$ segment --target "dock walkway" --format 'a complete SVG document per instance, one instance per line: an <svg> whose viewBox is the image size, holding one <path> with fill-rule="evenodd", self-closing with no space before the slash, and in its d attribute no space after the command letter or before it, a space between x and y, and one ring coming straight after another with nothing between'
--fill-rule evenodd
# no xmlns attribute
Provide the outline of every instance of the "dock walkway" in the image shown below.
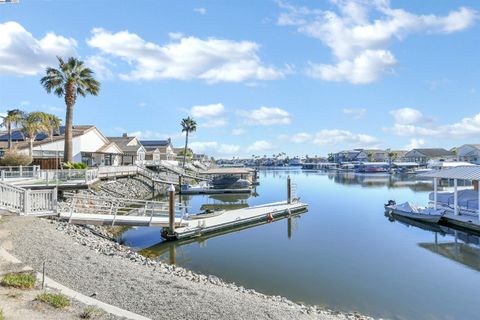
<svg viewBox="0 0 480 320"><path fill-rule="evenodd" d="M307 204L299 202L288 203L283 201L245 208L227 211L220 215L203 219L186 220L187 226L176 228L174 233L169 235L165 234L163 236L169 239L183 239L191 237L197 237L209 233L221 231L226 229L235 228L243 225L254 224L262 221L267 222L280 218L305 212L309 209Z"/></svg>

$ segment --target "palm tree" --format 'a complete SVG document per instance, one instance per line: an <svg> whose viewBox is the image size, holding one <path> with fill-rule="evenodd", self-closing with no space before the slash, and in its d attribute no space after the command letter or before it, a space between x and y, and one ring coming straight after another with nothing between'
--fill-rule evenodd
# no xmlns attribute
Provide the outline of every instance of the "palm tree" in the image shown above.
<svg viewBox="0 0 480 320"><path fill-rule="evenodd" d="M65 129L64 158L64 162L72 162L72 138L73 108L76 101L77 95L84 97L88 94L96 96L100 90L100 83L93 76L93 71L84 66L84 62L72 57L65 62L61 57L57 57L59 64L59 69L52 68L50 67L46 69L46 74L40 81L42 85L48 93L52 92L59 97L64 97L66 106Z"/></svg>
<svg viewBox="0 0 480 320"><path fill-rule="evenodd" d="M4 126L7 129L8 133L8 149L11 150L12 146L12 137L11 135L13 127L17 127L21 124L22 120L25 116L24 112L18 109L7 110L7 115L3 117L2 116L3 120L0 126Z"/></svg>
<svg viewBox="0 0 480 320"><path fill-rule="evenodd" d="M53 142L53 137L55 133L55 131L59 131L62 120L58 117L52 114L46 114L46 121L45 126L48 132L48 136L49 136L51 142ZM58 163L58 147L57 147L55 160L56 164L56 168L57 170L59 166Z"/></svg>
<svg viewBox="0 0 480 320"><path fill-rule="evenodd" d="M183 159L183 170L185 167L186 157L187 153L188 141L189 133L191 132L195 132L197 127L197 124L195 120L190 117L189 117L182 119L181 124L182 128L182 132L185 132L186 134L185 146L184 150Z"/></svg>
<svg viewBox="0 0 480 320"><path fill-rule="evenodd" d="M33 153L33 144L38 134L43 132L48 134L48 129L47 125L48 115L42 112L31 112L26 115L22 122L22 131L26 138L29 142L29 156L32 157Z"/></svg>

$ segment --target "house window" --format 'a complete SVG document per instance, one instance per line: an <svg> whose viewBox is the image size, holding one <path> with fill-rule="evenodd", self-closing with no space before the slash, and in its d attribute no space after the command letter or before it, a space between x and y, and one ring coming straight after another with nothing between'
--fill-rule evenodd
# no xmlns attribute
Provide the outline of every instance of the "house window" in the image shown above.
<svg viewBox="0 0 480 320"><path fill-rule="evenodd" d="M81 154L82 156L81 161L86 164L90 166L92 165L92 155L93 154L89 153L82 152Z"/></svg>
<svg viewBox="0 0 480 320"><path fill-rule="evenodd" d="M108 166L112 165L112 155L110 154L105 154L104 157L104 165Z"/></svg>

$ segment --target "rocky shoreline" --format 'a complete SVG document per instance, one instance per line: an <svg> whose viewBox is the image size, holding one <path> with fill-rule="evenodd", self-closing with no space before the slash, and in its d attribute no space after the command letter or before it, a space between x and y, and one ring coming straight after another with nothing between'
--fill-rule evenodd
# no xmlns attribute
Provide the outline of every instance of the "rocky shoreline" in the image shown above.
<svg viewBox="0 0 480 320"><path fill-rule="evenodd" d="M295 303L283 297L265 295L254 290L223 281L214 275L202 275L183 268L147 258L98 234L104 232L101 228L93 226L87 227L72 225L54 220L24 217L9 217L0 227L9 229L12 246L12 253L39 271L43 261L47 261L47 271L50 277L87 295L93 295L103 301L154 319L162 319L168 314L171 319L323 319L372 319L355 313L343 313Z"/></svg>

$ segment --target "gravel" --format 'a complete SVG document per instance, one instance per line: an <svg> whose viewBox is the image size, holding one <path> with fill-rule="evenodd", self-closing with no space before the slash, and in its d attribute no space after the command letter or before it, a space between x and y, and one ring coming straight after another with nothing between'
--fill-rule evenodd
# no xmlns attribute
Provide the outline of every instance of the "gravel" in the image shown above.
<svg viewBox="0 0 480 320"><path fill-rule="evenodd" d="M43 262L47 260L47 273L51 278L88 296L95 294L95 298L105 302L154 319L252 319L372 319L355 313L346 314L298 304L279 296L270 296L230 283L226 283L214 275L202 275L183 268L149 259L138 254L123 246L97 235L98 232L103 233L102 228L94 227L86 228L52 220L28 217L11 217L0 223L0 229L7 229L10 233L9 239L12 244L12 254L39 271Z"/></svg>

